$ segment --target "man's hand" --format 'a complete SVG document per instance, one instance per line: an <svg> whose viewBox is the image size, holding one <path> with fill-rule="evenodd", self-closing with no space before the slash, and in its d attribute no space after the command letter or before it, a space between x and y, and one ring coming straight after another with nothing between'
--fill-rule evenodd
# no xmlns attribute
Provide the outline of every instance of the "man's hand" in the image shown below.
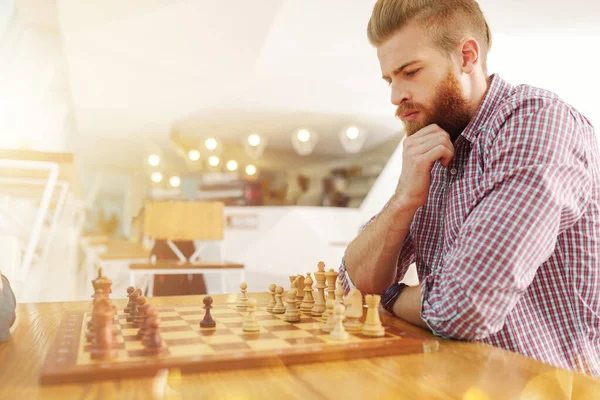
<svg viewBox="0 0 600 400"><path fill-rule="evenodd" d="M444 167L448 166L454 156L454 147L448 133L435 124L432 124L405 138L403 145L403 151L402 170L395 196L401 204L407 204L415 208L420 207L426 203L428 197L431 180L431 170L434 163L439 160Z"/></svg>

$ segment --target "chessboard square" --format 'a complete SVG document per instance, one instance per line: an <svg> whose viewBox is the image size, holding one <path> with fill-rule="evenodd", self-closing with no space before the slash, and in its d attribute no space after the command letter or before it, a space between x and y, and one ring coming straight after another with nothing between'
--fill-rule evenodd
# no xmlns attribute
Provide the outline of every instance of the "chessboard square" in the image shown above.
<svg viewBox="0 0 600 400"><path fill-rule="evenodd" d="M299 328L305 330L309 331L312 330L319 330L321 326L321 323L317 322L310 322L308 323L295 323L294 325Z"/></svg>
<svg viewBox="0 0 600 400"><path fill-rule="evenodd" d="M210 355L215 353L215 350L207 344L190 344L188 345L175 345L169 347L169 355L175 357L184 357L197 356Z"/></svg>
<svg viewBox="0 0 600 400"><path fill-rule="evenodd" d="M319 344L323 344L326 342L321 339L317 337L311 336L312 337L300 338L296 338L286 339L286 341L292 345L308 345Z"/></svg>
<svg viewBox="0 0 600 400"><path fill-rule="evenodd" d="M202 319L202 315L198 314L199 313L195 313L193 314L180 314L180 315L182 319L187 321L192 320L198 320Z"/></svg>
<svg viewBox="0 0 600 400"><path fill-rule="evenodd" d="M201 334L205 334L206 332L210 334L211 334L216 331L217 332L229 332L229 330L226 325L220 324L217 320L215 328L200 328L199 323L193 324L195 325L190 325L190 327L193 331L198 332Z"/></svg>
<svg viewBox="0 0 600 400"><path fill-rule="evenodd" d="M288 331L283 331L273 332L273 334L279 338L284 339L292 339L305 338L312 337L314 336L305 331L301 330L292 330Z"/></svg>
<svg viewBox="0 0 600 400"><path fill-rule="evenodd" d="M135 341L133 342L126 342L125 345L125 350L129 351L132 350L140 350L144 348L145 346L140 342L142 341Z"/></svg>
<svg viewBox="0 0 600 400"><path fill-rule="evenodd" d="M192 327L190 325L172 326L168 327L164 327L161 325L160 331L163 332L177 332L188 331L192 331Z"/></svg>
<svg viewBox="0 0 600 400"><path fill-rule="evenodd" d="M211 314L214 315L229 315L234 316L238 315L239 317L239 312L234 311L230 309L211 309Z"/></svg>
<svg viewBox="0 0 600 400"><path fill-rule="evenodd" d="M189 331L169 332L161 332L161 334L162 338L166 340L169 339L176 339L193 338L197 338L198 334L194 331L188 330Z"/></svg>
<svg viewBox="0 0 600 400"><path fill-rule="evenodd" d="M363 341L363 340L351 334L349 336L348 340L338 340L332 339L330 335L329 334L325 334L323 335L319 335L318 338L328 343L335 344L339 344L350 343L359 342Z"/></svg>
<svg viewBox="0 0 600 400"><path fill-rule="evenodd" d="M211 344L210 347L219 353L226 353L237 352L245 350L252 350L252 348L245 342L240 342L240 343L218 344Z"/></svg>
<svg viewBox="0 0 600 400"><path fill-rule="evenodd" d="M200 337L194 337L196 338L192 338L174 339L173 340L169 339L165 340L165 344L166 343L168 347L175 346L181 346L199 344L206 344L202 338Z"/></svg>
<svg viewBox="0 0 600 400"><path fill-rule="evenodd" d="M272 314L266 311L257 311L253 314L257 317L260 316L271 316Z"/></svg>
<svg viewBox="0 0 600 400"><path fill-rule="evenodd" d="M300 329L297 327L287 322L283 323L285 324L279 325L269 326L269 331L275 332L278 331L295 331Z"/></svg>
<svg viewBox="0 0 600 400"><path fill-rule="evenodd" d="M204 307L202 306L180 306L178 307L174 307L174 311L179 312L177 313L186 312L193 312L191 311L199 312L204 311Z"/></svg>
<svg viewBox="0 0 600 400"><path fill-rule="evenodd" d="M203 336L203 338L204 342L208 344L217 344L232 343L236 343L243 342L243 340L240 336L233 334L229 335L223 335Z"/></svg>
<svg viewBox="0 0 600 400"><path fill-rule="evenodd" d="M246 319L245 318L244 316L239 316L239 315L235 317L226 317L220 316L218 317L218 321L223 324L231 323L242 322Z"/></svg>
<svg viewBox="0 0 600 400"><path fill-rule="evenodd" d="M185 319L178 315L174 316L166 316L168 317L159 316L159 317L162 322L173 321L178 321L185 320Z"/></svg>
<svg viewBox="0 0 600 400"><path fill-rule="evenodd" d="M121 332L123 336L134 336L138 334L139 328L135 328L137 329L121 329L123 330Z"/></svg>
<svg viewBox="0 0 600 400"><path fill-rule="evenodd" d="M268 320L260 320L260 326L266 327L283 326L287 326L290 324L289 323L278 318L274 318L276 319Z"/></svg>
<svg viewBox="0 0 600 400"><path fill-rule="evenodd" d="M245 342L253 349L257 351L262 350L274 350L290 348L293 346L282 339L271 339L269 340L253 340L255 341L249 340Z"/></svg>
<svg viewBox="0 0 600 400"><path fill-rule="evenodd" d="M272 320L276 321L281 320L275 316L271 314L267 315L256 316L256 319L260 321L268 321Z"/></svg>
<svg viewBox="0 0 600 400"><path fill-rule="evenodd" d="M179 315L177 312L171 311L165 312L161 312L159 309L159 315L160 319L164 321L166 319L164 318L175 317L179 317Z"/></svg>
<svg viewBox="0 0 600 400"><path fill-rule="evenodd" d="M169 327L182 326L186 326L189 324L184 320L178 320L176 321L168 321L162 322L161 320L160 326L163 327Z"/></svg>

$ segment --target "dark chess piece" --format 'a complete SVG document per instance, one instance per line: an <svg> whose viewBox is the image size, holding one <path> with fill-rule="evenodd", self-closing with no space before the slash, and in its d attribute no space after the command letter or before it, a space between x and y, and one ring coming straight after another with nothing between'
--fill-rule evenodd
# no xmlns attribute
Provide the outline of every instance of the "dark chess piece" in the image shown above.
<svg viewBox="0 0 600 400"><path fill-rule="evenodd" d="M147 331L148 325L148 321L151 317L156 316L158 315L158 311L148 304L146 304L142 307L145 307L147 309L143 312L145 313L144 320L141 327L135 337L139 340L143 340Z"/></svg>
<svg viewBox="0 0 600 400"><path fill-rule="evenodd" d="M117 357L118 352L117 349L117 340L114 334L114 315L112 311L108 310L109 311L100 312L97 316L97 328L92 350L91 351L91 358L94 360L109 360Z"/></svg>
<svg viewBox="0 0 600 400"><path fill-rule="evenodd" d="M132 301L131 298L131 294L135 292L136 289L132 286L131 286L127 288L127 292L128 302L125 308L124 307L124 311L126 314L130 313Z"/></svg>
<svg viewBox="0 0 600 400"><path fill-rule="evenodd" d="M137 298L136 302L138 311L136 316L134 317L133 322L135 325L140 326L143 322L145 317L145 313L146 309L142 308L146 305L147 299L145 296L142 296Z"/></svg>
<svg viewBox="0 0 600 400"><path fill-rule="evenodd" d="M210 310L211 310L213 301L212 297L208 296L205 296L203 300L205 312L204 318L203 319L200 323L200 327L203 328L212 328L216 327L216 323L212 318Z"/></svg>
<svg viewBox="0 0 600 400"><path fill-rule="evenodd" d="M130 297L131 303L130 312L128 316L127 314L126 320L127 322L132 323L137 315L138 314L137 301L137 300L139 296L137 291L133 292Z"/></svg>
<svg viewBox="0 0 600 400"><path fill-rule="evenodd" d="M143 342L145 346L142 352L146 355L158 355L166 352L166 350L162 343L162 339L159 333L160 320L157 315L149 318L147 322L147 330L146 335Z"/></svg>

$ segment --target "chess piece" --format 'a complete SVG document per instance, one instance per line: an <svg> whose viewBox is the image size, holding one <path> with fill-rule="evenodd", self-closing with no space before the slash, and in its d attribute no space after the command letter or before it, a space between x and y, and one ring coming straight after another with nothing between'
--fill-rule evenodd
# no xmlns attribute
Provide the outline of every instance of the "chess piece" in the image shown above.
<svg viewBox="0 0 600 400"><path fill-rule="evenodd" d="M137 301L140 295L139 295L137 290L130 296L131 302L130 313L126 317L126 321L130 323L134 322L134 320L138 313L137 305Z"/></svg>
<svg viewBox="0 0 600 400"><path fill-rule="evenodd" d="M86 333L86 339L88 343L92 343L96 335L98 323L97 319L100 312L105 311L109 311L110 304L110 300L107 298L102 289L96 289L94 296L93 306L90 320L87 322L88 330Z"/></svg>
<svg viewBox="0 0 600 400"><path fill-rule="evenodd" d="M297 275L295 282L296 283L297 295L297 306L299 309L304 298L304 295L305 279L303 275Z"/></svg>
<svg viewBox="0 0 600 400"><path fill-rule="evenodd" d="M310 312L314 306L315 301L313 297L313 288L312 290L313 281L310 273L308 273L305 281L304 294L301 306L300 305L300 310L304 312Z"/></svg>
<svg viewBox="0 0 600 400"><path fill-rule="evenodd" d="M133 319L133 323L138 326L141 326L144 320L145 316L145 308L142 307L147 303L147 299L145 296L141 296L136 299L137 310L137 314L135 315Z"/></svg>
<svg viewBox="0 0 600 400"><path fill-rule="evenodd" d="M290 284L290 290L296 288L296 283L295 281L297 277L297 275L292 275L294 276L289 276Z"/></svg>
<svg viewBox="0 0 600 400"><path fill-rule="evenodd" d="M96 304L99 299L105 297L104 292L104 290L99 288L94 284L94 294L92 295L93 299L92 306L92 317L88 320L87 325L88 330L92 330L93 328L93 311Z"/></svg>
<svg viewBox="0 0 600 400"><path fill-rule="evenodd" d="M359 320L363 315L363 309L362 296L361 292L357 289L351 289L347 296L343 301L346 308L345 311L345 320L343 324L345 328L348 332L360 332L362 328L363 324Z"/></svg>
<svg viewBox="0 0 600 400"><path fill-rule="evenodd" d="M149 322L151 320L154 318L158 318L158 310L152 307L149 307L145 320L142 326L143 328L143 333L141 339L142 345L146 345L149 338L148 334Z"/></svg>
<svg viewBox="0 0 600 400"><path fill-rule="evenodd" d="M145 336L147 329L147 322L150 316L153 309L151 305L146 303L140 309L140 313L143 314L143 319L141 325L141 326L136 335L136 339L140 340ZM151 315L156 314L157 314L157 310L156 312Z"/></svg>
<svg viewBox="0 0 600 400"><path fill-rule="evenodd" d="M287 322L299 322L301 316L296 304L298 300L297 299L296 288L292 288L288 293L287 305L285 313L282 319Z"/></svg>
<svg viewBox="0 0 600 400"><path fill-rule="evenodd" d="M345 308L343 304L337 303L334 308L334 312L333 317L334 321L334 325L333 329L330 334L331 339L341 341L349 339L349 335L344 328L343 323Z"/></svg>
<svg viewBox="0 0 600 400"><path fill-rule="evenodd" d="M315 302L313 307L311 311L311 314L316 317L320 317L326 309L325 297L326 281L326 276L324 270L326 265L322 262L318 262L318 272L315 273L315 278L317 282L317 292Z"/></svg>
<svg viewBox="0 0 600 400"><path fill-rule="evenodd" d="M343 304L343 298L345 291L341 283L339 281L335 290L335 302L341 304Z"/></svg>
<svg viewBox="0 0 600 400"><path fill-rule="evenodd" d="M200 327L203 328L212 328L216 327L216 323L212 318L210 310L211 310L213 301L212 297L208 296L205 296L203 300L205 312L204 318L203 319L200 323Z"/></svg>
<svg viewBox="0 0 600 400"><path fill-rule="evenodd" d="M127 292L128 302L125 308L124 307L124 311L126 314L130 313L131 305L132 304L131 295L136 290L133 286L129 286L127 289Z"/></svg>
<svg viewBox="0 0 600 400"><path fill-rule="evenodd" d="M275 284L271 284L269 287L271 298L269 303L265 310L268 312L273 312L273 309L276 305L276 290L277 286Z"/></svg>
<svg viewBox="0 0 600 400"><path fill-rule="evenodd" d="M325 332L329 333L333 330L334 324L333 312L335 304L335 300L328 299L326 303L326 310L323 314L323 318L321 326L321 330Z"/></svg>
<svg viewBox="0 0 600 400"><path fill-rule="evenodd" d="M286 310L286 308L283 303L282 299L284 290L282 286L278 286L276 290L276 304L273 309L273 314L284 314Z"/></svg>
<svg viewBox="0 0 600 400"><path fill-rule="evenodd" d="M247 308L248 302L248 298L246 293L247 291L247 284L243 281L240 285L241 292L238 296L237 302L236 305L237 308Z"/></svg>
<svg viewBox="0 0 600 400"><path fill-rule="evenodd" d="M247 314L242 326L243 332L256 332L260 331L260 327L256 319L255 315L256 309L257 311L256 304L256 299L249 299L248 301Z"/></svg>
<svg viewBox="0 0 600 400"><path fill-rule="evenodd" d="M146 355L156 355L163 354L166 350L162 343L162 339L159 332L160 322L160 318L156 315L151 317L150 317L147 323L147 332L145 337L143 353Z"/></svg>
<svg viewBox="0 0 600 400"><path fill-rule="evenodd" d="M100 312L96 317L97 321L97 327L94 341L91 353L91 358L94 360L109 360L117 357L117 340L114 334L114 314L109 310Z"/></svg>
<svg viewBox="0 0 600 400"><path fill-rule="evenodd" d="M106 277L102 275L102 268L98 268L98 277L95 281L95 284L97 288L102 289L107 296L109 296L112 291L111 286L112 288L112 281Z"/></svg>
<svg viewBox="0 0 600 400"><path fill-rule="evenodd" d="M370 337L383 337L385 334L385 329L382 325L380 318L378 309L381 299L380 295L366 295L365 300L368 306L366 320L361 332L364 335Z"/></svg>
<svg viewBox="0 0 600 400"><path fill-rule="evenodd" d="M332 269L330 269L326 272L327 288L328 299L335 300L335 296L336 282L338 274Z"/></svg>

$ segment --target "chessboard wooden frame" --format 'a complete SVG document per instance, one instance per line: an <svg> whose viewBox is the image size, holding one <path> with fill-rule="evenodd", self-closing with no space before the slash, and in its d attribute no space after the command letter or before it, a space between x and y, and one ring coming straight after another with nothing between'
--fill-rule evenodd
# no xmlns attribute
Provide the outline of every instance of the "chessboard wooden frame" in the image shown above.
<svg viewBox="0 0 600 400"><path fill-rule="evenodd" d="M189 357L159 356L149 356L134 362L119 360L83 365L77 365L78 352L86 311L71 311L64 314L58 329L54 343L50 348L44 365L41 372L41 384L46 385L91 382L89 381L149 377L153 376L161 369L177 368L183 373L194 373L225 370L274 367L288 365L346 360L362 358L398 355L425 352L431 339L406 332L392 326L386 326L386 338L366 339L356 342L347 342L308 345L283 349L237 352ZM158 306L157 309L171 309L177 306Z"/></svg>

